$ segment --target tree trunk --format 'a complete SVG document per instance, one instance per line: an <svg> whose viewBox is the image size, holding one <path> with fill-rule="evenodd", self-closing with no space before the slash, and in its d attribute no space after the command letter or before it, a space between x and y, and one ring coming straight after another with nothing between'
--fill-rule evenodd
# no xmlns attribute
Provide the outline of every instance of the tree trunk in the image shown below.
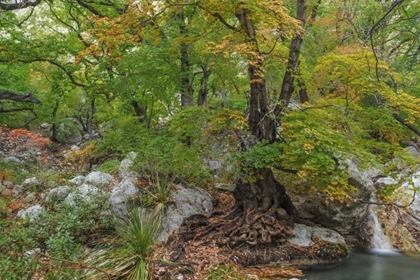
<svg viewBox="0 0 420 280"><path fill-rule="evenodd" d="M51 135L50 140L56 142L58 141L57 134L57 121L56 119L57 115L57 111L59 107L59 101L56 101L56 104L54 108L53 109L52 116L53 122L51 130Z"/></svg>
<svg viewBox="0 0 420 280"><path fill-rule="evenodd" d="M275 215L279 207L283 207L288 212L291 222L295 221L297 217L297 211L286 192L285 188L275 178L271 169L267 167L254 169L252 176L256 178L256 182L239 182L236 186L234 193L236 204L236 209L242 210L245 214L250 211L256 211ZM249 115L248 122L252 135L257 137L259 141L264 140L272 144L276 139L276 120L269 115L267 92L264 77L264 62L257 45L255 41L254 45L254 51L257 55L253 58L257 61L251 61L248 66L248 73L250 82L249 103ZM252 43L256 40L254 27L250 16L248 15L248 11L244 10L242 14L237 16Z"/></svg>
<svg viewBox="0 0 420 280"><path fill-rule="evenodd" d="M289 102L294 91L294 78L297 73L299 62L299 56L301 47L303 40L303 34L299 34L294 38L293 38L291 43L288 61L287 68L286 72L283 79L281 91L280 95L279 100L281 104L275 108L274 113L276 116L280 116L281 113L286 106ZM304 28L307 6L306 0L297 0L297 19L301 21Z"/></svg>
<svg viewBox="0 0 420 280"><path fill-rule="evenodd" d="M132 105L136 116L139 117L140 122L147 128L148 124L147 110L148 109L140 105L137 101L133 100L131 102Z"/></svg>
<svg viewBox="0 0 420 280"><path fill-rule="evenodd" d="M192 82L190 79L190 72L189 49L189 45L183 41L182 41L180 45L180 61L181 67L180 71L181 77L181 103L182 107L188 107L194 104L193 96L194 90L192 86ZM188 32L185 22L185 17L182 9L178 14L180 32L181 36L186 36Z"/></svg>
<svg viewBox="0 0 420 280"><path fill-rule="evenodd" d="M95 100L96 99L92 99L91 103L90 103L88 108L87 123L86 128L87 126L87 130L89 137L90 140L93 134L93 118L96 111Z"/></svg>
<svg viewBox="0 0 420 280"><path fill-rule="evenodd" d="M205 105L207 101L208 92L209 92L208 86L208 82L211 74L211 70L204 67L202 67L203 72L202 77L200 83L201 86L198 95L198 105L201 106Z"/></svg>

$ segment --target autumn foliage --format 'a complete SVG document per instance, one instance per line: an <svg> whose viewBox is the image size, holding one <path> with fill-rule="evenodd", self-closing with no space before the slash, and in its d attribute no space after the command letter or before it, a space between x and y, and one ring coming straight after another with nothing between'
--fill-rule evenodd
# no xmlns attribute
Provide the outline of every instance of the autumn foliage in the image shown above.
<svg viewBox="0 0 420 280"><path fill-rule="evenodd" d="M10 129L5 126L0 126L0 143L1 151L4 152L10 156L16 155L20 153L27 152L40 152L48 146L52 141L46 138L39 134L25 129Z"/></svg>

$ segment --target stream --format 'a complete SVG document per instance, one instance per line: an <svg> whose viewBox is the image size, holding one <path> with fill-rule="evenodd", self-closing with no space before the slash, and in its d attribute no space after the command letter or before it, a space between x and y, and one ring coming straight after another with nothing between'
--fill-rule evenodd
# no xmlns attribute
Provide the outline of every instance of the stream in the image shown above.
<svg viewBox="0 0 420 280"><path fill-rule="evenodd" d="M372 204L370 208L370 217L373 223L373 238L372 243L373 249L354 249L351 253L349 258L332 268L313 268L309 270L304 270L305 277L299 279L312 280L420 280L420 254L405 254L393 249L392 243L383 231L381 224L378 219L377 210L377 206ZM377 202L373 196L370 201Z"/></svg>
<svg viewBox="0 0 420 280"><path fill-rule="evenodd" d="M349 258L333 268L324 269L318 268L307 270L303 270L305 276L298 279L315 280L420 280L420 254L410 256L394 251L386 251L384 252L376 250L356 249L351 254Z"/></svg>

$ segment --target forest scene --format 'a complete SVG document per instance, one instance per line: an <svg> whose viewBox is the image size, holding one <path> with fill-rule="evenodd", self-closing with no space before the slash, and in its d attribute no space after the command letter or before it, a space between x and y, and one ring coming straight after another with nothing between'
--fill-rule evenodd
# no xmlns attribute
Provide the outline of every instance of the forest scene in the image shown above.
<svg viewBox="0 0 420 280"><path fill-rule="evenodd" d="M20 279L356 279L355 265L369 279L418 279L420 262L420 1L396 0L102 0L0 0L0 280ZM329 276L312 272L312 268L340 266L346 269ZM370 274L372 258L379 257L384 268Z"/></svg>

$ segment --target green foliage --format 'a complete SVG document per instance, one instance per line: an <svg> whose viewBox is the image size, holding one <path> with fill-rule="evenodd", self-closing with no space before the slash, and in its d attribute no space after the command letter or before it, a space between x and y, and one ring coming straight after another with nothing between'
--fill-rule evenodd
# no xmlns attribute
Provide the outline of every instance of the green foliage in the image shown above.
<svg viewBox="0 0 420 280"><path fill-rule="evenodd" d="M96 229L102 228L105 229L110 228L112 222L104 217L100 216L102 211L105 211L105 197L96 197L94 201L75 200L75 205L71 205L67 203L53 204L49 210L42 213L35 223L32 224L27 228L28 236L40 246L44 246L51 251L52 256L62 258L76 260L79 256L81 250L75 250L90 240L89 236Z"/></svg>
<svg viewBox="0 0 420 280"><path fill-rule="evenodd" d="M163 213L165 207L170 201L170 195L171 187L173 186L173 182L171 182L169 177L169 173L159 175L157 172L155 176L149 183L152 186L148 189L143 189L143 191L147 191L140 197L141 202L141 206L145 207L148 209L152 209L154 213Z"/></svg>
<svg viewBox="0 0 420 280"><path fill-rule="evenodd" d="M152 246L157 240L161 222L160 217L145 211L140 211L138 208L131 210L128 220L123 221L122 225L117 228L118 236L105 248L94 252L89 256L90 262L101 270L88 272L88 279L103 279L104 275L104 271L109 275L122 279L145 280L150 279L151 275L148 266L148 258L152 250Z"/></svg>

